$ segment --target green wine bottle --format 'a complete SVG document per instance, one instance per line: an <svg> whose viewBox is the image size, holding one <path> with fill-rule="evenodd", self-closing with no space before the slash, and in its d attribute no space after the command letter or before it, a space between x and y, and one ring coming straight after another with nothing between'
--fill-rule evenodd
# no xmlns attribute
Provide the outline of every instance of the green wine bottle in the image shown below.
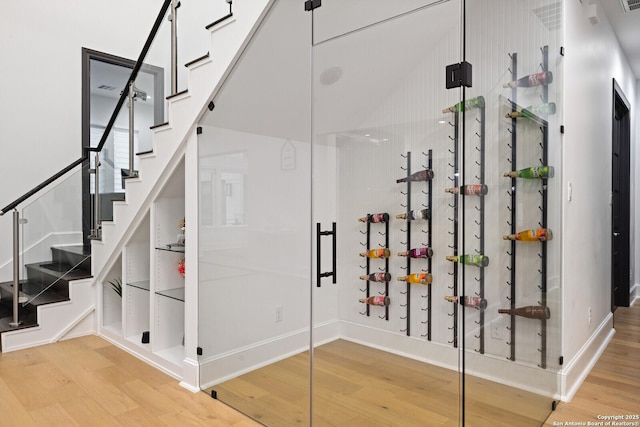
<svg viewBox="0 0 640 427"><path fill-rule="evenodd" d="M506 118L527 118L536 119L541 117L545 117L556 112L556 106L554 102L531 106L527 107L524 109L510 112L506 114Z"/></svg>
<svg viewBox="0 0 640 427"><path fill-rule="evenodd" d="M552 166L539 166L535 167L531 167L523 169L516 171L512 171L504 173L505 177L519 178L530 179L545 179L550 178L554 176L554 170Z"/></svg>
<svg viewBox="0 0 640 427"><path fill-rule="evenodd" d="M460 256L447 256L446 259L453 262L457 262L462 263L468 265L473 265L479 267L485 267L489 265L489 257L482 255L462 255Z"/></svg>
<svg viewBox="0 0 640 427"><path fill-rule="evenodd" d="M454 112L458 112L467 111L471 109L484 107L485 101L483 96L478 96L478 97L467 100L446 108L442 110L443 113Z"/></svg>

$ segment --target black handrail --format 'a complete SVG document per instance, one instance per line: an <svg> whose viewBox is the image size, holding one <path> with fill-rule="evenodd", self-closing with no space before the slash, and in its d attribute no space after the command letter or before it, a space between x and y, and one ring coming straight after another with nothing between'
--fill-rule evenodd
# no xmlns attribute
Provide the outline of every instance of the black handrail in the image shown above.
<svg viewBox="0 0 640 427"><path fill-rule="evenodd" d="M108 136L127 97L130 83L134 82L155 37L170 5L172 0L165 0L156 19L149 35L127 82L101 138L99 145L95 148L91 147L85 149L82 157L61 170L26 193L5 207L0 212L1 216L13 209L26 200L38 192L63 176L77 166L81 164L89 158L89 152L100 152L106 142Z"/></svg>

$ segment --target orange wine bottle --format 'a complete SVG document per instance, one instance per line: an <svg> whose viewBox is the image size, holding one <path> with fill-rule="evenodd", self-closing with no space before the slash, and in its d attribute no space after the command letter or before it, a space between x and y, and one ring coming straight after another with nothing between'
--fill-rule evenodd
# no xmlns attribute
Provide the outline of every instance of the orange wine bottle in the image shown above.
<svg viewBox="0 0 640 427"><path fill-rule="evenodd" d="M512 240L532 242L533 241L548 241L552 240L553 236L552 231L546 228L540 228L538 229L534 229L522 231L515 234L505 235L503 236L503 240Z"/></svg>
<svg viewBox="0 0 640 427"><path fill-rule="evenodd" d="M432 275L428 273L416 273L406 276L402 276L397 278L398 281L401 281L414 284L428 284L432 283Z"/></svg>
<svg viewBox="0 0 640 427"><path fill-rule="evenodd" d="M391 280L391 273L381 272L379 273L374 273L367 275L360 276L360 279L365 280L376 282L387 282Z"/></svg>
<svg viewBox="0 0 640 427"><path fill-rule="evenodd" d="M513 309L499 309L498 312L504 314L516 315L528 318L539 319L550 319L550 311L548 307L544 306L526 306L522 307Z"/></svg>
<svg viewBox="0 0 640 427"><path fill-rule="evenodd" d="M382 249L373 249L363 253L360 253L360 256L364 257L373 258L389 258L391 254L389 249L385 248L380 248Z"/></svg>
<svg viewBox="0 0 640 427"><path fill-rule="evenodd" d="M481 298L477 296L466 296L462 298L455 296L445 296L444 299L450 302L454 303L458 303L458 302L462 305L469 307L478 308L483 310L487 307L487 303L486 299Z"/></svg>
<svg viewBox="0 0 640 427"><path fill-rule="evenodd" d="M446 188L445 191L446 192L454 194L470 195L483 196L488 193L488 189L487 185L481 184L472 184L470 185L465 185L458 187Z"/></svg>
<svg viewBox="0 0 640 427"><path fill-rule="evenodd" d="M390 298L387 296L370 296L372 297L364 298L360 298L359 301L370 305L383 306L388 306L390 303Z"/></svg>
<svg viewBox="0 0 640 427"><path fill-rule="evenodd" d="M368 223L366 222L375 223L384 223L389 221L389 214L387 213L378 213L374 214L369 214L365 217L362 217L358 219L361 222L363 222Z"/></svg>
<svg viewBox="0 0 640 427"><path fill-rule="evenodd" d="M415 258L431 258L433 254L432 248L428 247L420 247L418 248L410 249L410 250L398 253L398 256L408 257Z"/></svg>
<svg viewBox="0 0 640 427"><path fill-rule="evenodd" d="M426 169L412 174L407 177L395 180L398 184L399 183L411 181L413 182L418 181L428 181L432 179L434 175L433 171L430 169Z"/></svg>

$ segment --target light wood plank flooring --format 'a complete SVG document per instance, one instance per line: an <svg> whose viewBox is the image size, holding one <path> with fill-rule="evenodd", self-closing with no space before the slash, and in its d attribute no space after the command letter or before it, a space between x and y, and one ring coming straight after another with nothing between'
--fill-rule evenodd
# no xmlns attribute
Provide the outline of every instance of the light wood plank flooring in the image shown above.
<svg viewBox="0 0 640 427"><path fill-rule="evenodd" d="M631 308L619 307L614 314L614 326L616 333L605 351L590 373L570 403L560 403L557 409L548 419L545 425L562 425L566 422L598 422L597 415L640 415L640 303L636 302ZM640 420L625 420L618 421L631 421L640 422Z"/></svg>
<svg viewBox="0 0 640 427"><path fill-rule="evenodd" d="M88 336L39 347L0 355L0 425L4 427L59 426L154 426L186 426L255 427L260 425L203 393L192 393L180 387L177 381L96 336Z"/></svg>
<svg viewBox="0 0 640 427"><path fill-rule="evenodd" d="M95 336L88 336L45 346L0 355L0 425L4 427L61 426L205 426L257 427L261 425L203 393L192 393L181 388L175 380ZM368 351L352 349L320 352L316 365L320 374L314 380L317 393L314 403L316 425L363 426L457 426L458 390L457 377L451 378L450 371L435 369L426 374L411 367L403 373L381 367ZM631 308L619 308L615 314L616 335L570 404L561 403L546 422L545 426L572 421L596 421L597 415L636 415L640 411L640 303ZM244 397L236 403L263 423L268 421L261 412L252 413L246 404L258 401L274 410L273 426L307 425L307 380L303 379L307 361L300 357L289 369L275 373L282 379L279 387L285 391L284 398L273 397L274 386L267 376L256 373L235 383L233 393ZM478 397L476 404L467 401L467 425L492 426L522 426L543 424L521 404L508 406L508 401L496 401L496 391L491 384L471 383L469 378L468 385ZM420 378L424 384L413 390L402 390L396 383L407 376ZM354 372L332 366L336 361L362 361L360 369ZM509 423L498 420L504 410L513 412L519 417ZM362 389L357 381L377 380L378 388ZM375 408L381 418L370 421L369 415ZM421 418L420 424L410 420L417 415ZM220 395L227 392L217 385ZM481 392L475 387L484 387Z"/></svg>

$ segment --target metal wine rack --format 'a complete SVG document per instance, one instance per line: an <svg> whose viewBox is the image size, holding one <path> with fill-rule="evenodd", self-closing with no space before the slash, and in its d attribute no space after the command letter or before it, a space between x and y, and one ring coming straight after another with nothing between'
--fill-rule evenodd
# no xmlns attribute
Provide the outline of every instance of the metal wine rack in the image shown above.
<svg viewBox="0 0 640 427"><path fill-rule="evenodd" d="M421 190L422 195L426 198L426 204L421 202L420 207L428 209L429 214L426 224L427 230L421 229L422 234L426 234L427 242L420 243L428 248L432 248L432 189L433 185L431 179L426 181L427 187L427 191ZM432 283L426 284L426 295L421 295L421 298L426 300L426 307L421 308L421 311L426 312L427 316L426 320L420 322L426 326L427 330L425 334L420 335L431 341L432 291ZM406 328L400 331L406 333L407 337L411 335L411 283L406 282L406 291L400 293L406 296L406 303L400 305L406 309L406 315L400 319L406 320ZM408 216L412 210L412 184L411 180L407 180L406 187L406 192L402 190L402 194L406 195L406 204L400 205L405 208ZM411 248L412 221L407 219L404 230L400 230L406 234L405 241L400 243L409 251ZM411 176L411 152L407 152L406 154L401 156L406 159L407 167L401 167L406 173L407 178ZM422 153L426 158L428 164L421 166L425 169L433 171L432 150L428 150L428 153ZM407 256L405 267L401 267L407 275L411 274L411 257ZM431 257L427 257L427 265L426 269L421 269L422 272L431 274L432 270L432 261Z"/></svg>
<svg viewBox="0 0 640 427"><path fill-rule="evenodd" d="M541 266L538 270L540 277L540 288L541 298L539 304L543 306L547 306L547 240L540 242L540 251L539 255ZM507 298L511 309L516 309L516 240L511 240L508 254L510 258L510 279L508 283L511 295ZM542 178L539 192L541 199L539 209L541 213L540 227L547 229L548 193L548 179ZM544 166L548 165L548 122L539 117L536 121L540 124L541 138L540 144L541 150L540 163ZM509 208L510 214L509 226L512 234L516 234L517 178L513 177L511 181L511 189L509 193L511 201ZM539 350L540 356L539 367L546 369L547 349L547 319L540 319L541 325L539 334L541 342ZM517 170L517 119L512 117L510 130L511 136L510 144L511 154L510 162L513 170ZM510 315L510 339L507 343L510 347L510 355L508 359L513 361L517 358L515 353L516 343L516 315ZM509 54L512 63L510 68L512 81L518 80L517 65L517 53ZM549 71L548 64L548 46L544 46L541 50L542 57L540 65L543 73ZM512 87L510 103L513 112L518 109L517 98L518 87ZM543 84L542 87L541 102L548 103L548 84Z"/></svg>
<svg viewBox="0 0 640 427"><path fill-rule="evenodd" d="M451 176L448 177L454 187L459 188L459 155L458 157L460 137L459 131L460 115L457 111L454 114L454 121L448 123L454 128L454 135L449 137L453 142L453 149L448 149L453 157L453 163L447 163L453 170ZM448 232L452 237L452 244L448 246L451 251L453 256L458 256L458 236L459 194L453 193L453 203L448 206L453 209L453 218L448 218L452 225L452 230ZM453 320L453 325L448 329L453 331L452 340L448 342L457 348L458 344L458 304L453 304L453 313L448 314ZM458 263L452 263L452 271L448 273L452 278L452 284L448 287L456 298L458 295Z"/></svg>
<svg viewBox="0 0 640 427"><path fill-rule="evenodd" d="M367 252L372 249L371 246L371 227L372 223L369 220L370 215L368 213L366 224L366 232L360 231L360 233L366 236L366 242L360 244L365 247ZM384 232L377 232L384 237L385 245L378 244L377 246L389 249L389 219L383 223L377 223L380 224L384 224ZM359 266L365 270L368 277L371 272L371 259L365 256L366 262L365 266ZM378 267L376 271L387 273L389 273L389 258L384 258L384 269ZM366 279L366 288L360 290L366 293L366 298L371 297L371 287L370 280ZM378 292L378 294L387 297L389 296L389 283L387 280L384 284L384 292ZM378 316L382 319L389 320L389 306L385 306L385 316ZM364 312L359 313L363 315L370 316L370 305L365 303L366 307Z"/></svg>

